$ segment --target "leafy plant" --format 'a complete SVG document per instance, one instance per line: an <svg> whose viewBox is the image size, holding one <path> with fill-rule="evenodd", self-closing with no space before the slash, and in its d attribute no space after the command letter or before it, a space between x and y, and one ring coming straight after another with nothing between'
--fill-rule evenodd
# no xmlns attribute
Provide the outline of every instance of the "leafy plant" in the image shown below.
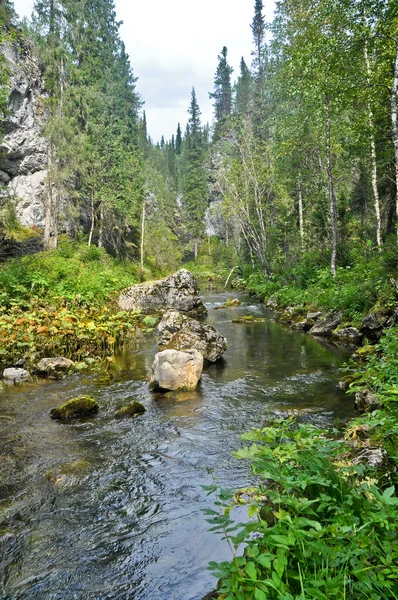
<svg viewBox="0 0 398 600"><path fill-rule="evenodd" d="M376 475L369 467L354 464L350 457L351 448L344 442L328 438L325 431L287 421L279 421L263 429L256 429L243 436L243 441L253 442L234 453L235 458L249 460L253 484L247 488L234 491L217 489L216 485L205 488L209 493L216 493L216 510L208 510L209 520L215 530L227 539L233 554L232 562L210 563L209 568L220 579L219 598L224 600L309 599L352 598L392 599L398 597L398 502L393 485L383 490L378 487ZM245 504L248 508L249 521L244 524L235 524L231 516L232 508ZM243 556L237 551L244 545Z"/></svg>

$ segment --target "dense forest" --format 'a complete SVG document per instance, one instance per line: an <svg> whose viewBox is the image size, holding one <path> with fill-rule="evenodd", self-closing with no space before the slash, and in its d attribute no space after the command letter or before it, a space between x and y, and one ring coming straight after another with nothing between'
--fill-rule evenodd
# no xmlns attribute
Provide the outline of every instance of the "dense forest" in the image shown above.
<svg viewBox="0 0 398 600"><path fill-rule="evenodd" d="M59 230L75 236L85 232L89 243L105 247L117 256L132 256L161 270L170 270L184 260L209 252L208 236L230 260L240 260L262 270L267 277L298 265L302 260L319 265L330 264L331 273L394 240L397 234L397 205L398 124L397 111L398 69L397 40L398 15L395 3L363 1L279 2L273 23L265 24L262 0L256 0L252 23L253 45L250 60L242 58L235 82L225 46L215 58L214 90L208 92L214 103L214 121L211 127L202 123L194 87L187 101L189 117L184 133L178 123L172 139L154 143L148 135L145 111L122 40L112 0L77 1L37 0L31 21L17 27L12 4L7 0L2 9L2 36L27 35L33 40L43 64L48 119L43 133L49 140L49 169L46 198L45 247L56 245ZM6 83L7 71L3 62L1 78Z"/></svg>

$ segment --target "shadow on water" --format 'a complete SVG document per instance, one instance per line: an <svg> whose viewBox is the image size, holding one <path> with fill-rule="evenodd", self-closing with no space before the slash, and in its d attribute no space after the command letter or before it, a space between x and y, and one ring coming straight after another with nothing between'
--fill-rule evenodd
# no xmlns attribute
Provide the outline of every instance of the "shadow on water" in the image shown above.
<svg viewBox="0 0 398 600"><path fill-rule="evenodd" d="M144 381L156 350L156 337L138 339L131 348L120 356L113 375L70 378L64 381L35 384L0 390L0 596L2 600L35 599L75 599L199 600L215 583L206 569L208 561L230 559L225 543L209 531L202 510L212 503L200 486L211 484L214 471L220 485L230 487L246 485L245 466L232 458L230 452L238 446L240 433L254 426L261 426L268 418L294 410L303 414L305 419L326 427L353 414L353 402L336 388L347 353L334 347L325 346L307 335L287 330L248 298L241 297L243 304L238 308L211 310L232 296L227 293L206 295L205 301L209 309L208 322L214 323L229 340L229 348L221 362L206 366L200 387L195 393L152 395ZM101 412L94 418L66 425L51 421L49 410L74 395L91 393L100 402ZM113 417L117 409L136 398L144 404L148 412L136 419L119 421ZM232 317L245 314L266 317L266 322L249 325L231 323Z"/></svg>

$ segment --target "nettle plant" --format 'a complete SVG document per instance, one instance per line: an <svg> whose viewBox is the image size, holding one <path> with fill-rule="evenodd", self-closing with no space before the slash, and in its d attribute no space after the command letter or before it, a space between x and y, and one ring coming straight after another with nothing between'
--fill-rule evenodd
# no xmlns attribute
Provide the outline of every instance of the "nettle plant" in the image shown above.
<svg viewBox="0 0 398 600"><path fill-rule="evenodd" d="M344 598L349 599L370 598L374 600L398 598L398 499L393 485L381 491L374 473L366 465L353 464L351 449L343 441L330 439L325 431L289 420L280 420L263 429L256 429L244 435L242 440L253 443L234 453L235 458L249 460L253 483L250 487L236 491L218 489L216 485L206 487L207 493L216 495L216 510L206 510L213 530L223 535L229 544L233 555L231 562L210 563L209 568L219 580L218 600L292 600ZM232 508L247 504L249 520L246 524L235 524L231 514Z"/></svg>

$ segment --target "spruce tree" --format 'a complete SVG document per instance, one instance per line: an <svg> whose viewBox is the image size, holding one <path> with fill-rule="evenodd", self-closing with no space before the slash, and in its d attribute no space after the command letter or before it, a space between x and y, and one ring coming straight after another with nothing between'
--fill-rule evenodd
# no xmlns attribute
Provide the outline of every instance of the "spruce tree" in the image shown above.
<svg viewBox="0 0 398 600"><path fill-rule="evenodd" d="M176 136L175 145L175 150L177 155L179 155L181 154L182 144L182 134L181 130L180 123L178 123Z"/></svg>
<svg viewBox="0 0 398 600"><path fill-rule="evenodd" d="M214 139L216 140L221 136L227 119L231 112L232 102L232 98L231 75L234 69L227 63L227 49L224 45L218 59L219 62L217 68L214 81L214 92L209 93L209 97L214 99L215 127L214 132Z"/></svg>
<svg viewBox="0 0 398 600"><path fill-rule="evenodd" d="M251 100L252 86L252 78L249 70L242 56L240 64L240 74L236 83L235 88L235 111L240 115L248 115Z"/></svg>

